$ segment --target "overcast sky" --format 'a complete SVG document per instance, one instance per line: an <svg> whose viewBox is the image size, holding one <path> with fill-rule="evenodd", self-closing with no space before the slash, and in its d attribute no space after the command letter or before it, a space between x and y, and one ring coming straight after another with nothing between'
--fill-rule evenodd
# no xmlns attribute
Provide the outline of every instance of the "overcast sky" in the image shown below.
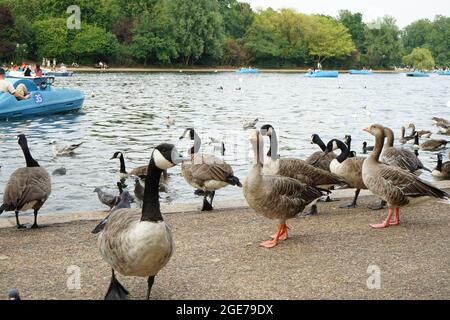
<svg viewBox="0 0 450 320"><path fill-rule="evenodd" d="M450 0L389 0L243 0L240 2L247 2L251 4L253 8L264 8L271 7L275 9L284 8L294 8L301 12L310 14L317 13L337 16L339 9L347 9L353 12L362 12L365 22L369 22L378 17L386 15L390 15L396 18L398 25L402 28L414 21L421 18L428 18L432 20L436 14L450 16Z"/></svg>

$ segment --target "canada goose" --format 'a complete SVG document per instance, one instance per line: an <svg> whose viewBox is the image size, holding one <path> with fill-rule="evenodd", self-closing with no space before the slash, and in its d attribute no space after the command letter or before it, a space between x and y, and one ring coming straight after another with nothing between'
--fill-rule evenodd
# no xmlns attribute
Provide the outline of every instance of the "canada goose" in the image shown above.
<svg viewBox="0 0 450 320"><path fill-rule="evenodd" d="M53 146L53 155L56 157L62 156L66 156L73 155L76 149L77 149L85 143L83 142L82 142L78 144L74 144L61 147L58 146L56 141L52 141L51 143Z"/></svg>
<svg viewBox="0 0 450 320"><path fill-rule="evenodd" d="M369 150L370 152L374 150L374 146L368 146L368 143L367 142L363 142L363 154L368 154Z"/></svg>
<svg viewBox="0 0 450 320"><path fill-rule="evenodd" d="M102 204L106 205L107 206L112 210L112 208L116 206L120 201L120 196L115 196L110 194L103 191L99 188L95 188L93 193L97 193L98 198ZM120 194L122 193L122 185L119 181L117 184L119 188Z"/></svg>
<svg viewBox="0 0 450 320"><path fill-rule="evenodd" d="M350 135L346 135L345 138L345 144L346 144L349 151L349 156L350 158L358 156L356 152L351 150L352 148L352 136Z"/></svg>
<svg viewBox="0 0 450 320"><path fill-rule="evenodd" d="M119 178L122 180L124 180L131 176L136 176L147 175L147 166L141 166L132 170L130 173L127 172L125 164L124 156L122 152L115 152L113 156L110 160L117 159L119 159L120 163L120 167Z"/></svg>
<svg viewBox="0 0 450 320"><path fill-rule="evenodd" d="M443 163L443 157L442 153L439 153L438 156L438 162L436 168L432 171L432 175L435 177L445 179L450 179L450 161Z"/></svg>
<svg viewBox="0 0 450 320"><path fill-rule="evenodd" d="M340 206L340 208L356 208L357 202L358 197L362 189L367 189L362 179L362 166L366 158L360 157L350 157L350 151L345 143L339 140L333 139L328 143L327 148L327 152L332 152L338 149L341 149L341 154L335 159L331 162L330 167L331 172L345 181L345 182L350 188L354 188L356 189L354 198L351 204L347 205Z"/></svg>
<svg viewBox="0 0 450 320"><path fill-rule="evenodd" d="M277 134L272 125L264 125L261 129L262 136L268 136L270 140L270 147L264 161L263 172L267 175L278 175L295 179L307 185L329 189L336 185L342 185L346 183L340 178L328 171L317 168L309 164L302 160L293 158L281 158L278 154L278 143ZM314 202L311 208L310 215L313 215L317 213L317 208Z"/></svg>
<svg viewBox="0 0 450 320"><path fill-rule="evenodd" d="M420 140L419 135L420 134L416 133L415 138L414 149L419 149L425 151L438 151L444 149L449 142L445 140L433 140L435 139L428 140L420 144Z"/></svg>
<svg viewBox="0 0 450 320"><path fill-rule="evenodd" d="M405 136L406 132L406 131L405 127L402 127L401 130L401 136L399 140L401 144L414 143L414 135L410 136Z"/></svg>
<svg viewBox="0 0 450 320"><path fill-rule="evenodd" d="M173 252L174 244L171 231L164 221L160 208L158 187L163 171L175 166L183 161L175 146L170 144L161 144L155 148L152 154L148 169L149 174L146 179L143 209L120 209L111 214L102 231L99 235L98 244L100 252L103 258L112 268L112 275L111 284L106 295L105 299L126 299L128 292L117 280L115 276L115 270L124 276L148 277L147 299L149 299L156 275L169 261Z"/></svg>
<svg viewBox="0 0 450 320"><path fill-rule="evenodd" d="M447 200L450 195L427 182L420 179L414 174L402 169L379 162L382 153L385 136L384 127L380 125L374 125L363 130L375 136L376 142L375 149L369 158L364 162L362 174L364 183L372 193L387 202L389 210L387 218L382 223L371 225L372 228L379 229L400 224L400 208L409 204L411 199L428 196ZM390 221L395 210L395 218L394 222Z"/></svg>
<svg viewBox="0 0 450 320"><path fill-rule="evenodd" d="M120 189L120 196L117 197L118 201L115 205L111 210L108 216L99 223L92 232L93 234L97 234L103 230L111 215L116 211L122 209L127 209L131 208L132 199L131 196L127 190L124 190Z"/></svg>
<svg viewBox="0 0 450 320"><path fill-rule="evenodd" d="M8 291L8 300L14 301L18 301L22 299L21 298L18 290L16 289L12 289Z"/></svg>
<svg viewBox="0 0 450 320"><path fill-rule="evenodd" d="M433 120L434 123L438 128L441 134L450 134L450 121L446 120L446 119L434 117Z"/></svg>
<svg viewBox="0 0 450 320"><path fill-rule="evenodd" d="M31 209L34 209L34 223L32 228L38 228L37 217L39 211L51 194L51 180L50 176L46 170L40 166L38 162L31 155L25 135L22 134L18 136L18 142L23 152L26 162L26 167L18 169L12 173L6 186L3 196L3 203L0 209L0 215L4 211L15 211L17 228L22 229L26 227L19 223L19 212L24 212Z"/></svg>
<svg viewBox="0 0 450 320"><path fill-rule="evenodd" d="M203 190L204 196L202 211L209 211L213 210L213 206L212 206L216 191L230 185L235 186L242 187L242 184L234 174L232 167L221 159L211 155L198 153L201 147L201 140L193 128L187 128L179 140L185 139L189 133L189 140L194 141L194 145L190 150L191 162L183 162L181 166L182 175L188 184L198 190ZM210 201L207 200L208 196L210 197Z"/></svg>
<svg viewBox="0 0 450 320"><path fill-rule="evenodd" d="M246 129L252 129L256 128L256 126L259 121L259 119L256 119L252 121L247 120L243 122L243 128Z"/></svg>
<svg viewBox="0 0 450 320"><path fill-rule="evenodd" d="M316 134L315 133L312 137L311 144L316 144L320 147L322 151L319 151L314 153L309 157L305 160L305 162L317 168L319 168L323 170L330 171L330 164L332 160L336 158L336 154L333 152L328 153L326 156L324 156L326 151L326 146L320 136Z"/></svg>
<svg viewBox="0 0 450 320"><path fill-rule="evenodd" d="M386 164L392 166L398 167L405 170L409 171L413 173L419 170L423 169L429 171L429 169L425 168L421 161L419 160L417 155L413 152L407 149L394 147L394 140L395 140L393 131L389 128L385 127L384 132L386 138L386 142L384 146L383 152L381 156L381 161Z"/></svg>
<svg viewBox="0 0 450 320"><path fill-rule="evenodd" d="M418 133L420 138L430 138L432 136L432 132L428 130L424 130L416 131L416 128L415 124L411 123L410 123L408 127L408 128L412 129L412 135L415 135L416 132Z"/></svg>
<svg viewBox="0 0 450 320"><path fill-rule="evenodd" d="M278 232L273 236L271 240L261 243L260 246L267 248L272 248L277 246L278 242L288 239L288 228L286 224L287 220L294 218L304 210L306 206L316 201L324 195L323 190L317 188L300 182L300 181L287 177L282 176L266 175L263 172L263 157L262 153L264 148L262 135L256 130L250 134L250 138L254 151L255 162L251 168L247 178L244 183L244 195L250 207L260 214L269 219L275 220L279 220L279 225Z"/></svg>

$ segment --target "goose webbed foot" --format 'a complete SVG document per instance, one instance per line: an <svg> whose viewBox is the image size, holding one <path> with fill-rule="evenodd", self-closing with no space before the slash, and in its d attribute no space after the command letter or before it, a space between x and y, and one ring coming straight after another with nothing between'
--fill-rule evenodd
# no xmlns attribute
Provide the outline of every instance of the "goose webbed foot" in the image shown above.
<svg viewBox="0 0 450 320"><path fill-rule="evenodd" d="M17 225L17 229L27 229L27 227L25 225L19 224Z"/></svg>
<svg viewBox="0 0 450 320"><path fill-rule="evenodd" d="M194 195L199 196L205 196L205 192L202 190L199 189L194 191Z"/></svg>
<svg viewBox="0 0 450 320"><path fill-rule="evenodd" d="M208 202L207 198L205 197L203 201L203 206L201 210L202 212L213 211L213 209L212 205Z"/></svg>
<svg viewBox="0 0 450 320"><path fill-rule="evenodd" d="M115 276L115 273L113 269L112 271L112 276L110 285L107 293L105 297L105 300L128 300L128 296L129 294L128 290L124 288L122 284L119 282Z"/></svg>
<svg viewBox="0 0 450 320"><path fill-rule="evenodd" d="M390 207L388 210L388 215L386 219L382 222L378 224L371 224L370 227L374 229L384 229L389 227L390 226L398 225L400 222L399 215L399 211L398 207L395 211L395 221L393 222L391 221L393 213L393 211Z"/></svg>
<svg viewBox="0 0 450 320"><path fill-rule="evenodd" d="M278 231L274 238L271 240L266 241L260 244L260 248L261 247L269 249L273 248L277 246L279 241L284 237L286 237L287 240L288 233L288 229L286 224L280 224L278 230Z"/></svg>
<svg viewBox="0 0 450 320"><path fill-rule="evenodd" d="M277 239L277 236L279 241L285 241L287 240L289 236L288 233L288 229L289 229L286 225L286 228L282 230L282 233L280 234L277 233L272 235L271 238L273 239Z"/></svg>
<svg viewBox="0 0 450 320"><path fill-rule="evenodd" d="M379 201L375 202L369 204L368 208L374 211L382 210L386 208L387 203L386 202L382 200L383 201Z"/></svg>
<svg viewBox="0 0 450 320"><path fill-rule="evenodd" d="M152 276L148 278L148 285L147 296L147 300L150 300L150 296L153 285L155 280L155 276Z"/></svg>
<svg viewBox="0 0 450 320"><path fill-rule="evenodd" d="M313 216L318 214L318 212L317 205L313 205L314 206L311 206L310 210L305 214L308 216Z"/></svg>
<svg viewBox="0 0 450 320"><path fill-rule="evenodd" d="M355 209L357 207L355 203L350 203L352 204L343 205L339 206L339 208L344 209Z"/></svg>
<svg viewBox="0 0 450 320"><path fill-rule="evenodd" d="M31 227L31 229L39 229L39 225L35 223L35 225L34 223Z"/></svg>

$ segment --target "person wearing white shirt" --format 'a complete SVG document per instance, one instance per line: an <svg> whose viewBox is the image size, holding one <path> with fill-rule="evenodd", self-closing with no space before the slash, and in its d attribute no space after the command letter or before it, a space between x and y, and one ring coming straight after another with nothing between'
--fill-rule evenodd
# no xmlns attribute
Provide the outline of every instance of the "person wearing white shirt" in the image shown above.
<svg viewBox="0 0 450 320"><path fill-rule="evenodd" d="M30 96L26 87L24 84L19 84L16 89L11 83L5 80L6 74L5 70L2 68L0 68L0 93L8 93L12 95L18 99L19 100L25 100L30 98Z"/></svg>

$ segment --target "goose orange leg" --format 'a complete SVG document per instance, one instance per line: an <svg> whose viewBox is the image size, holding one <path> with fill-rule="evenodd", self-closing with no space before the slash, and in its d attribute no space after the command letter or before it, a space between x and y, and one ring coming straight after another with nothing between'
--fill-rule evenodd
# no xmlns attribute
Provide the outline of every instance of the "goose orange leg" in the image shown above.
<svg viewBox="0 0 450 320"><path fill-rule="evenodd" d="M264 242L260 244L261 247L268 248L268 249L273 248L278 245L278 243L283 235L284 236L287 238L287 225L285 224L280 224L279 227L278 232L274 239L267 241Z"/></svg>
<svg viewBox="0 0 450 320"><path fill-rule="evenodd" d="M394 222L391 222L390 225L392 226L396 226L400 225L400 212L399 214L400 208L396 208L395 211L395 218Z"/></svg>
<svg viewBox="0 0 450 320"><path fill-rule="evenodd" d="M279 236L278 240L281 241L286 241L288 238L288 229L289 229L286 225L284 232ZM271 235L271 237L272 239L276 239L278 235L278 233Z"/></svg>
<svg viewBox="0 0 450 320"><path fill-rule="evenodd" d="M393 213L393 211L390 207L388 210L388 215L386 219L382 223L378 224L373 224L369 226L373 228L374 229L383 229L389 227L391 224L391 220Z"/></svg>

